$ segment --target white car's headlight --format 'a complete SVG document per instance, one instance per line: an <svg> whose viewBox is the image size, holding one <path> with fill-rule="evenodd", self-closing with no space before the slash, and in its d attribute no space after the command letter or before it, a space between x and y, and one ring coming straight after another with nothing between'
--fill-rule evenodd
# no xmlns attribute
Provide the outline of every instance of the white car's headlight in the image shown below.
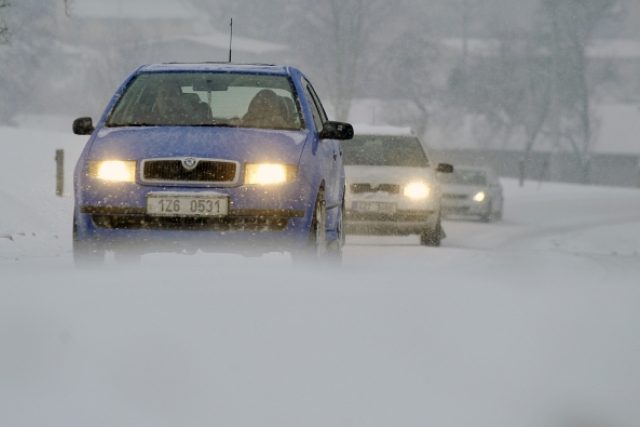
<svg viewBox="0 0 640 427"><path fill-rule="evenodd" d="M90 161L88 165L88 170L91 177L110 182L135 182L136 165L135 161L106 160L107 161Z"/></svg>
<svg viewBox="0 0 640 427"><path fill-rule="evenodd" d="M427 184L423 182L418 181L416 182L412 182L406 185L403 192L405 196L414 200L419 200L428 198L430 194L431 190Z"/></svg>
<svg viewBox="0 0 640 427"><path fill-rule="evenodd" d="M245 168L245 184L250 185L272 185L281 184L293 180L296 174L296 167L290 165L261 163L263 164L247 164Z"/></svg>
<svg viewBox="0 0 640 427"><path fill-rule="evenodd" d="M474 195L473 200L477 202L482 202L485 200L486 196L485 192L484 191L480 191Z"/></svg>

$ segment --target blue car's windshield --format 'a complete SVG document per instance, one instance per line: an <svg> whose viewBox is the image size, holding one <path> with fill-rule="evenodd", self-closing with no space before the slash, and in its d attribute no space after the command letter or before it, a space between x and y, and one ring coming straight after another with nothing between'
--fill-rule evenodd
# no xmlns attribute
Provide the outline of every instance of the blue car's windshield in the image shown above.
<svg viewBox="0 0 640 427"><path fill-rule="evenodd" d="M428 167L429 163L428 159L418 138L410 136L355 135L353 139L342 143L345 165L390 166L419 167Z"/></svg>
<svg viewBox="0 0 640 427"><path fill-rule="evenodd" d="M288 77L272 75L204 72L155 72L139 74L129 85L107 120L106 126L224 126L296 130L302 129L302 119L291 82Z"/></svg>

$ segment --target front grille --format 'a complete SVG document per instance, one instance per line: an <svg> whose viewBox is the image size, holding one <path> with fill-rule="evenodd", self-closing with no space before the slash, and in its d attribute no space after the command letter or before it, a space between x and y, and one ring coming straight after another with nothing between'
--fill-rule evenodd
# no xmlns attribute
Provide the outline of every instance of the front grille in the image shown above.
<svg viewBox="0 0 640 427"><path fill-rule="evenodd" d="M363 193L386 192L392 194L398 194L400 191L400 186L396 184L381 184L374 186L368 183L355 183L350 186L352 193Z"/></svg>
<svg viewBox="0 0 640 427"><path fill-rule="evenodd" d="M159 182L183 182L206 183L229 183L235 181L237 170L237 164L233 162L213 160L199 160L194 168L190 170L184 167L181 159L164 159L162 160L147 160L143 162L142 177L143 181Z"/></svg>
<svg viewBox="0 0 640 427"><path fill-rule="evenodd" d="M289 218L277 217L230 216L219 218L170 217L157 217L145 215L92 215L93 223L98 227L113 229L149 229L207 231L280 231L286 229Z"/></svg>
<svg viewBox="0 0 640 427"><path fill-rule="evenodd" d="M446 193L442 194L442 196L443 199L457 200L465 200L469 198L469 196L465 194L453 194Z"/></svg>

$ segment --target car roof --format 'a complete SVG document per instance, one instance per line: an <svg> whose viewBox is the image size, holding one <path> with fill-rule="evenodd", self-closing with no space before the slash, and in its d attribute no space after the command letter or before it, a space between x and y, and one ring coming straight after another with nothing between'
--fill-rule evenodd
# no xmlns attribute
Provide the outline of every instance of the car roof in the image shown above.
<svg viewBox="0 0 640 427"><path fill-rule="evenodd" d="M208 72L228 72L251 73L263 74L284 75L289 75L294 68L289 66L265 64L239 64L216 62L188 63L176 63L171 62L145 65L138 69L138 72L185 72L189 71Z"/></svg>

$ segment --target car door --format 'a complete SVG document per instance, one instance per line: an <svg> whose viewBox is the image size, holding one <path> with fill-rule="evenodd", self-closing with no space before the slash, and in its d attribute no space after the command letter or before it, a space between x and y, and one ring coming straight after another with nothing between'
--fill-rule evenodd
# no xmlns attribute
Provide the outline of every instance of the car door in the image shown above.
<svg viewBox="0 0 640 427"><path fill-rule="evenodd" d="M341 201L342 191L341 184L344 173L343 170L342 153L339 141L331 139L323 139L318 142L317 156L320 156L321 166L325 180L325 197L328 209L338 206ZM303 83L305 90L305 94L308 100L313 117L314 125L317 133L319 134L328 118L319 98L316 93L311 84L305 79Z"/></svg>

